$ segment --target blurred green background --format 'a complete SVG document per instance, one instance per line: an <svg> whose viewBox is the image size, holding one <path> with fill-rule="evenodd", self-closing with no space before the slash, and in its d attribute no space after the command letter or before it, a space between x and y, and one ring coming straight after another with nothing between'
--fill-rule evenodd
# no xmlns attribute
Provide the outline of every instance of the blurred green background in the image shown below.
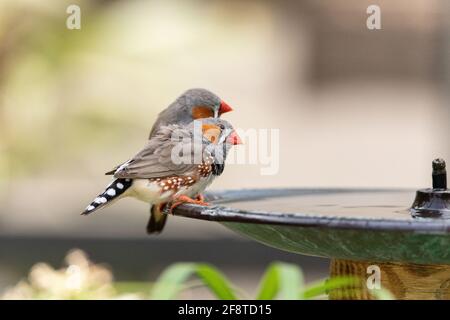
<svg viewBox="0 0 450 320"><path fill-rule="evenodd" d="M0 290L17 282L36 261L49 261L58 266L69 248L77 247L86 250L94 261L108 262L121 280L148 280L170 262L192 260L210 262L241 278L244 286L253 287L266 265L274 259L302 264L307 277L314 279L327 275L327 260L295 256L258 245L235 235L216 224L180 218L171 219L163 235L149 238L144 233L148 209L145 204L128 199L93 217L79 217L79 213L108 182L103 173L135 153L144 143L156 115L182 92L190 87L205 87L217 93L236 110L225 117L239 128L272 128L280 130L280 170L275 176L261 176L261 164L231 165L212 188L271 187L287 186L418 187L429 186L430 163L433 158L450 156L449 137L449 4L446 0L376 1L382 11L382 30L371 31L366 28L366 9L373 1L341 0L330 2L325 0L283 1L128 1L2 0L0 4ZM81 7L81 30L66 29L67 8L72 3Z"/></svg>

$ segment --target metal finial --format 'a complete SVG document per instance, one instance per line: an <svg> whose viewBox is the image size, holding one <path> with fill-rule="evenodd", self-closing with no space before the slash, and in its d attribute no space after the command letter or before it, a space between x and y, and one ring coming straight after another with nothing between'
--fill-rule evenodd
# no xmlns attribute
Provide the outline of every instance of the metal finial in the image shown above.
<svg viewBox="0 0 450 320"><path fill-rule="evenodd" d="M447 189L447 179L446 164L444 160L442 159L435 159L432 164L433 170L432 177L433 175L433 189Z"/></svg>

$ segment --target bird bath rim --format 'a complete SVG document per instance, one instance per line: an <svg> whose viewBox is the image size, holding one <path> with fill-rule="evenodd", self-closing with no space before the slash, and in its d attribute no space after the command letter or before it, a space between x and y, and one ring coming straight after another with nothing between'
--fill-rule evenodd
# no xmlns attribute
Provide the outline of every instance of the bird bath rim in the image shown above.
<svg viewBox="0 0 450 320"><path fill-rule="evenodd" d="M174 209L173 215L211 221L277 225L286 225L304 227L315 227L335 229L340 229L394 231L406 231L430 233L445 234L450 233L450 220L434 218L393 219L362 217L345 217L316 215L305 212L287 212L256 210L243 210L222 205L233 202L266 199L276 197L285 197L315 195L324 195L332 193L345 195L357 193L366 194L370 193L403 192L410 192L412 200L416 191L411 189L392 188L388 189L376 188L366 189L344 188L298 188L282 189L271 188L267 189L244 189L207 192L206 200L214 204L206 207L192 204L185 204Z"/></svg>

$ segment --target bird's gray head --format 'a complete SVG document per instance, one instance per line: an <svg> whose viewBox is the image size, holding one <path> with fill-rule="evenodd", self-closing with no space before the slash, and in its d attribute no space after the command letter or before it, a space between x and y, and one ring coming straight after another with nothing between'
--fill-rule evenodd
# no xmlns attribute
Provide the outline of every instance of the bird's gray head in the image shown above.
<svg viewBox="0 0 450 320"><path fill-rule="evenodd" d="M190 131L192 135L199 134L202 138L205 143L218 144L223 144L225 143L233 145L242 144L242 142L240 138L237 134L233 126L227 121L223 119L217 118L207 118L205 119L200 119L192 121L186 128Z"/></svg>
<svg viewBox="0 0 450 320"><path fill-rule="evenodd" d="M213 93L205 89L198 88L194 89L189 89L180 96L167 108L161 112L152 129L150 136L150 138L158 131L160 127L175 124L187 125L194 120L208 118L219 118L222 114L233 110L230 106Z"/></svg>
<svg viewBox="0 0 450 320"><path fill-rule="evenodd" d="M189 158L182 161L185 163L202 164L195 162L213 156L216 175L219 175L223 170L223 166L229 151L233 145L242 144L242 141L231 124L223 119L217 118L196 119L187 125L174 124L162 127L155 136L155 139L170 139L175 145L177 158L179 155L179 151L183 149L183 153L190 150ZM199 159L196 155L201 156Z"/></svg>
<svg viewBox="0 0 450 320"><path fill-rule="evenodd" d="M204 139L208 140L211 144L222 144L226 143L232 145L243 144L236 132L233 126L227 121L223 119L217 118L208 118L195 121L192 123L201 122L202 131Z"/></svg>
<svg viewBox="0 0 450 320"><path fill-rule="evenodd" d="M203 138L207 140L206 144L205 152L209 153L214 158L213 173L216 176L221 175L224 169L225 161L232 146L242 144L242 142L239 136L236 132L234 128L229 122L222 119L216 119L211 118L202 120Z"/></svg>
<svg viewBox="0 0 450 320"><path fill-rule="evenodd" d="M205 147L205 151L211 153L216 159L216 163L223 163L225 160L229 150L234 145L242 144L241 140L234 128L228 121L218 118L208 118L204 119L194 120L189 126L195 136L199 132L202 136L202 140Z"/></svg>
<svg viewBox="0 0 450 320"><path fill-rule="evenodd" d="M205 89L195 88L197 89L189 89L176 99L174 111L179 112L190 119L190 121L198 119L209 118L218 118L224 113L232 111L232 108L213 93Z"/></svg>

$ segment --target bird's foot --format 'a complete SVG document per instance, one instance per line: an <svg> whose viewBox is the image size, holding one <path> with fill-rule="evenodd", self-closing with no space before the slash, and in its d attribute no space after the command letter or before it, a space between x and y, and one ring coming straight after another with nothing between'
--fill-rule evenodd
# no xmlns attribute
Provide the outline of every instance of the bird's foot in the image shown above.
<svg viewBox="0 0 450 320"><path fill-rule="evenodd" d="M205 201L205 197L201 194L198 194L195 199L199 201L204 202Z"/></svg>
<svg viewBox="0 0 450 320"><path fill-rule="evenodd" d="M199 200L193 199L187 196L183 195L181 195L175 199L175 202L171 205L170 209L170 213L172 213L172 210L182 204L186 203L195 204L203 206L207 206L210 204L203 201L203 196L201 200Z"/></svg>

